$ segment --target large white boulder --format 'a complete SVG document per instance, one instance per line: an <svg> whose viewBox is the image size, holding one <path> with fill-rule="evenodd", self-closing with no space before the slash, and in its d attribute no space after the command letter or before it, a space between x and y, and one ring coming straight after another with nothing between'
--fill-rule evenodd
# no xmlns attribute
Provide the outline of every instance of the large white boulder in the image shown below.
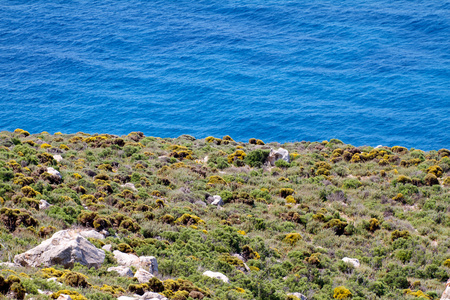
<svg viewBox="0 0 450 300"><path fill-rule="evenodd" d="M154 277L151 273L142 268L141 268L134 274L134 278L135 277L138 279L139 283L147 283L150 279Z"/></svg>
<svg viewBox="0 0 450 300"><path fill-rule="evenodd" d="M105 258L105 252L102 250L97 248L85 238L76 230L64 230L55 233L51 238L44 241L36 247L14 257L14 263L23 266L29 266L34 267L43 266L48 267L54 265L62 265L66 268L72 267L76 262L89 267L100 267Z"/></svg>
<svg viewBox="0 0 450 300"><path fill-rule="evenodd" d="M281 159L289 163L290 161L289 151L283 148L279 148L279 149L275 151L276 150L271 149L270 153L267 159L267 161L271 164L269 165L275 166L275 163L276 161Z"/></svg>
<svg viewBox="0 0 450 300"><path fill-rule="evenodd" d="M360 263L358 259L354 258L351 258L345 257L341 260L347 263L350 263L351 264L356 268L360 267Z"/></svg>
<svg viewBox="0 0 450 300"><path fill-rule="evenodd" d="M134 277L132 270L128 267L123 266L120 266L116 267L111 267L106 270L109 272L116 272L122 277Z"/></svg>
<svg viewBox="0 0 450 300"><path fill-rule="evenodd" d="M211 278L215 278L221 280L226 283L229 283L229 281L228 277L223 274L219 272L205 271L203 274L203 275Z"/></svg>
<svg viewBox="0 0 450 300"><path fill-rule="evenodd" d="M102 240L106 237L104 235L100 233L95 230L88 230L80 232L80 236L81 235L86 238L93 238Z"/></svg>

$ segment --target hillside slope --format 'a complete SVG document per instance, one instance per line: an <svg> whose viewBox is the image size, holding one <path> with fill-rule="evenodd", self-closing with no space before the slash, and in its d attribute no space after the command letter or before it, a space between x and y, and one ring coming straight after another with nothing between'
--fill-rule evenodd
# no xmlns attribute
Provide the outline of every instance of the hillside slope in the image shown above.
<svg viewBox="0 0 450 300"><path fill-rule="evenodd" d="M104 262L99 268L89 268L78 263L66 269L58 264L49 268L6 265L1 266L0 291L5 295L38 299L53 299L72 290L72 299L110 299L153 291L172 299L298 299L292 293L300 293L310 299L439 299L449 275L450 261L449 245L450 150L425 151L400 147L355 147L334 139L322 142L264 143L253 138L247 143L233 141L231 137L198 139L186 135L175 138L146 137L138 131L126 136L48 133L32 134L18 128L15 132L0 132L0 261L12 262L15 255L24 253L63 229L93 229L108 236L104 239L88 238L98 248L108 245ZM158 264L157 276L147 284L139 284L136 279L106 271L118 265L113 250L144 256L154 256ZM289 151L289 158L268 162L269 152L281 148ZM220 272L229 279L229 283L202 275L205 271ZM46 280L54 276L63 285ZM49 295L39 294L38 289L48 291ZM47 201L51 206L44 207L41 200Z"/></svg>

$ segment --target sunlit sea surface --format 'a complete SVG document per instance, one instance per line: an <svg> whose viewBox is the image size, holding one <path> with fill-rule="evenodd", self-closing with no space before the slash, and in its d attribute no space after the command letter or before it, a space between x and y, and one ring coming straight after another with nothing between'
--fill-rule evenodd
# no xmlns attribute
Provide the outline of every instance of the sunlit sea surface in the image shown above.
<svg viewBox="0 0 450 300"><path fill-rule="evenodd" d="M450 2L430 0L366 1L292 1L286 0L222 1L150 1L120 0L0 1L0 130L24 129L36 134L41 131L71 133L77 132L123 134L140 130L148 136L174 137L187 133L198 138L229 135L237 141L246 141L253 137L269 142L314 141L336 138L356 146L399 145L427 150L450 147Z"/></svg>

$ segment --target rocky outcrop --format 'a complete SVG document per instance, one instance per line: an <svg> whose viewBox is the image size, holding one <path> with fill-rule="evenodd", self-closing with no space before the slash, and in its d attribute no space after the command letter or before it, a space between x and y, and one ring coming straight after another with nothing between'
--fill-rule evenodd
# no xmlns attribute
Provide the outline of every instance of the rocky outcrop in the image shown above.
<svg viewBox="0 0 450 300"><path fill-rule="evenodd" d="M289 153L286 149L280 148L279 149L275 151L276 150L271 149L270 153L267 159L267 161L271 164L269 165L275 166L275 163L276 161L281 159L289 163L290 161Z"/></svg>
<svg viewBox="0 0 450 300"><path fill-rule="evenodd" d="M32 267L43 266L47 267L55 265L62 265L66 268L72 267L76 262L89 267L100 267L105 258L105 251L98 249L76 230L64 230L55 233L51 238L44 241L36 247L14 257L14 263L23 266L30 266Z"/></svg>
<svg viewBox="0 0 450 300"><path fill-rule="evenodd" d="M347 263L350 263L351 264L356 268L360 267L360 263L358 259L354 258L351 258L345 257L341 260Z"/></svg>
<svg viewBox="0 0 450 300"><path fill-rule="evenodd" d="M134 277L132 270L130 268L123 266L119 266L117 267L111 267L106 270L109 272L114 272L118 273L121 277Z"/></svg>
<svg viewBox="0 0 450 300"><path fill-rule="evenodd" d="M205 271L203 274L203 275L211 278L215 278L221 280L226 283L229 283L229 281L228 277L223 274L219 272Z"/></svg>
<svg viewBox="0 0 450 300"><path fill-rule="evenodd" d="M153 275L149 272L142 268L141 268L135 273L134 277L137 278L139 283L146 283L155 275Z"/></svg>
<svg viewBox="0 0 450 300"><path fill-rule="evenodd" d="M39 202L39 210L44 210L50 207L52 205L45 200L41 199Z"/></svg>

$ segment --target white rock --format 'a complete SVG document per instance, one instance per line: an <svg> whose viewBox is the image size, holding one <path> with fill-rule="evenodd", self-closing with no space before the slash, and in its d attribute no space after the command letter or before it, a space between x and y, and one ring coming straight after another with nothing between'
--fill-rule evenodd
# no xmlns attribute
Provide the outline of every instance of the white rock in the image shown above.
<svg viewBox="0 0 450 300"><path fill-rule="evenodd" d="M121 277L134 277L132 270L128 267L123 266L120 266L116 267L111 267L106 270L109 272L113 272L113 271L118 273Z"/></svg>
<svg viewBox="0 0 450 300"><path fill-rule="evenodd" d="M360 263L358 259L354 258L351 258L345 257L341 260L347 263L350 263L351 264L356 268L360 267Z"/></svg>
<svg viewBox="0 0 450 300"><path fill-rule="evenodd" d="M105 238L104 235L94 230L88 230L80 232L80 235L86 238L93 238L103 240Z"/></svg>
<svg viewBox="0 0 450 300"><path fill-rule="evenodd" d="M59 285L61 285L63 284L57 281L59 279L55 277L50 277L52 278L48 278L47 281L48 282L53 282Z"/></svg>
<svg viewBox="0 0 450 300"><path fill-rule="evenodd" d="M251 271L247 264L246 263L242 263L244 264L244 267L248 273L249 272Z"/></svg>
<svg viewBox="0 0 450 300"><path fill-rule="evenodd" d="M156 258L152 256L140 256L139 259L141 267L148 269L150 273L154 274L158 272L158 264Z"/></svg>
<svg viewBox="0 0 450 300"><path fill-rule="evenodd" d="M280 148L279 149L275 151L276 150L271 149L270 153L267 159L267 161L271 164L269 165L275 166L275 163L276 161L281 159L289 163L290 162L290 158L289 153L286 149Z"/></svg>
<svg viewBox="0 0 450 300"><path fill-rule="evenodd" d="M0 266L7 268L11 268L18 267L16 264L8 262L2 262L1 264L0 262Z"/></svg>
<svg viewBox="0 0 450 300"><path fill-rule="evenodd" d="M446 287L440 299L441 300L450 300L450 278L447 282Z"/></svg>
<svg viewBox="0 0 450 300"><path fill-rule="evenodd" d="M102 249L106 251L111 252L112 248L112 245L111 244L107 244L103 246Z"/></svg>
<svg viewBox="0 0 450 300"><path fill-rule="evenodd" d="M134 274L134 278L135 277L138 279L139 283L146 283L155 275L153 275L149 272L142 268L141 268Z"/></svg>
<svg viewBox="0 0 450 300"><path fill-rule="evenodd" d="M300 293L296 292L294 293L287 293L287 295L291 295L296 297L301 300L307 300L307 297Z"/></svg>
<svg viewBox="0 0 450 300"><path fill-rule="evenodd" d="M62 178L61 174L60 173L60 172L55 169L51 167L47 167L47 172L52 175L58 176L58 177Z"/></svg>
<svg viewBox="0 0 450 300"><path fill-rule="evenodd" d="M44 291L39 289L37 290L39 294L42 294L50 296L50 295L54 293L51 291Z"/></svg>
<svg viewBox="0 0 450 300"><path fill-rule="evenodd" d="M45 200L41 199L39 202L39 210L44 210L50 207L51 206L53 206Z"/></svg>
<svg viewBox="0 0 450 300"><path fill-rule="evenodd" d="M57 299L58 300L72 300L72 299L69 295L61 294L60 295Z"/></svg>
<svg viewBox="0 0 450 300"><path fill-rule="evenodd" d="M210 204L212 205L219 206L223 206L224 204L223 200L222 200L221 196L217 195L214 195L213 198L214 199L212 203Z"/></svg>
<svg viewBox="0 0 450 300"><path fill-rule="evenodd" d="M133 190L133 191L137 191L137 190L134 184L132 183L126 183L123 185L120 186L126 188Z"/></svg>
<svg viewBox="0 0 450 300"><path fill-rule="evenodd" d="M140 298L135 297L123 296L121 296L116 299L118 300L138 300L141 298L139 297Z"/></svg>
<svg viewBox="0 0 450 300"><path fill-rule="evenodd" d="M130 266L140 267L140 262L139 257L133 254L129 254L121 252L122 251L114 250L113 253L114 257L119 265L123 266L132 267Z"/></svg>
<svg viewBox="0 0 450 300"><path fill-rule="evenodd" d="M164 296L160 294L153 292L145 292L141 297L142 300L166 300L168 299Z"/></svg>
<svg viewBox="0 0 450 300"><path fill-rule="evenodd" d="M61 155L54 155L53 157L57 162L61 162L63 159Z"/></svg>
<svg viewBox="0 0 450 300"><path fill-rule="evenodd" d="M205 271L203 274L203 275L211 278L215 278L221 280L226 283L229 283L229 281L228 277L223 274L219 272Z"/></svg>
<svg viewBox="0 0 450 300"><path fill-rule="evenodd" d="M36 247L14 257L14 263L18 265L35 267L42 266L48 267L54 265L62 265L66 268L72 267L76 262L89 267L100 267L105 258L105 251L97 248L85 238L79 234L79 231L75 230L64 230L55 233L51 238L44 241Z"/></svg>

